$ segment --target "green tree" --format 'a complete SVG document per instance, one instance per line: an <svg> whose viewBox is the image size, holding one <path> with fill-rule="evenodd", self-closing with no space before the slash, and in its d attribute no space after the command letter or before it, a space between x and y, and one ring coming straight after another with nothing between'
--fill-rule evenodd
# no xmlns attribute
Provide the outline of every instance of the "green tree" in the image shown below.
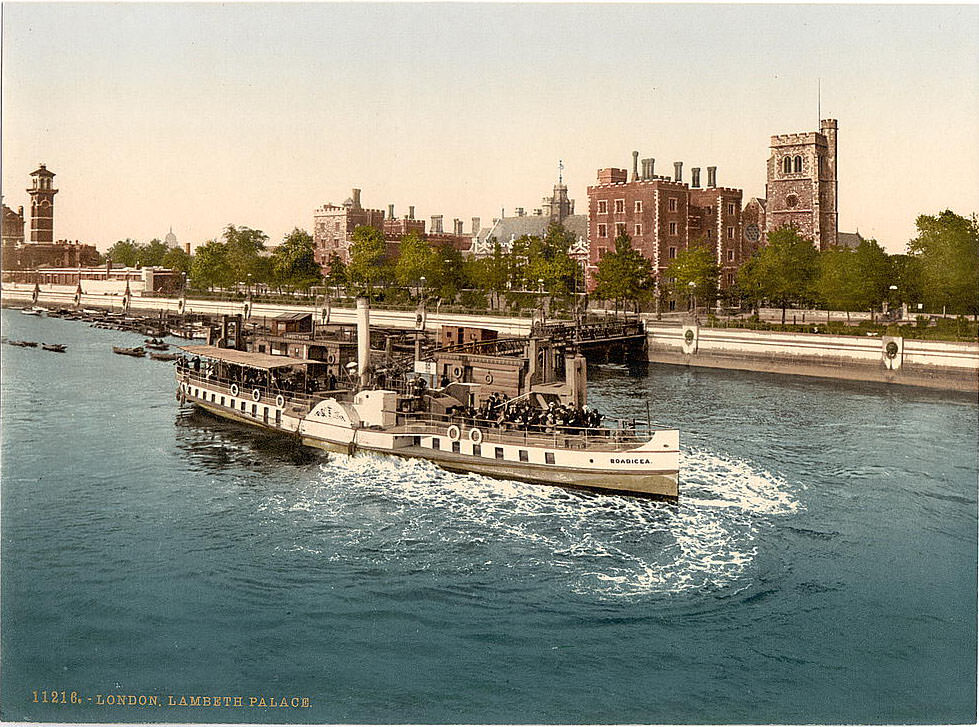
<svg viewBox="0 0 979 727"><path fill-rule="evenodd" d="M191 269L191 279L194 287L212 289L216 287L229 287L236 282L233 271L228 261L228 252L226 244L215 240L211 240L196 249Z"/></svg>
<svg viewBox="0 0 979 727"><path fill-rule="evenodd" d="M282 243L273 250L270 260L271 270L271 280L280 285L307 291L311 286L319 284L323 278L319 265L315 262L313 238L307 232L295 227L294 230L285 236Z"/></svg>
<svg viewBox="0 0 979 727"><path fill-rule="evenodd" d="M859 308L873 312L881 307L884 300L888 300L889 288L895 281L890 259L886 253L875 240L862 240L857 248L853 251L854 283L856 290L856 301Z"/></svg>
<svg viewBox="0 0 979 727"><path fill-rule="evenodd" d="M543 238L535 236L530 237L527 242L527 262L525 270L526 277L534 289L543 279L544 290L551 295L568 296L574 292L580 269L576 261L568 255L568 250L575 240L574 236L559 223L551 223Z"/></svg>
<svg viewBox="0 0 979 727"><path fill-rule="evenodd" d="M827 309L844 310L849 321L849 313L862 307L862 301L859 296L858 283L856 276L856 268L853 264L853 253L850 249L835 247L819 253L817 264L817 273L814 283L815 296L826 305Z"/></svg>
<svg viewBox="0 0 979 727"><path fill-rule="evenodd" d="M137 264L140 245L134 240L128 238L121 240L112 245L106 253L106 258L111 259L113 264L125 267L133 267Z"/></svg>
<svg viewBox="0 0 979 727"><path fill-rule="evenodd" d="M720 269L714 252L703 240L685 250L681 250L665 271L663 276L668 281L666 287L679 299L699 299L707 307L717 298Z"/></svg>
<svg viewBox="0 0 979 727"><path fill-rule="evenodd" d="M410 232L402 238L399 248L399 254L394 269L395 277L398 284L405 288L420 288L422 276L426 278L426 285L434 281L434 274L441 265L439 254L431 245L416 232Z"/></svg>
<svg viewBox="0 0 979 727"><path fill-rule="evenodd" d="M185 250L179 247L175 247L168 250L161 262L163 267L189 274L191 270L192 262L192 257L185 252Z"/></svg>
<svg viewBox="0 0 979 727"><path fill-rule="evenodd" d="M383 234L377 228L370 226L358 226L351 235L350 261L347 267L348 282L354 287L357 295L367 295L369 299L373 299L375 287L384 284L389 276L388 267L384 259L386 250Z"/></svg>
<svg viewBox="0 0 979 727"><path fill-rule="evenodd" d="M503 252L501 244L494 237L493 242L493 252L491 256L470 261L467 267L467 277L471 285L479 290L493 295L495 302L495 307L499 307L501 297L506 290L510 265L509 257Z"/></svg>
<svg viewBox="0 0 979 727"><path fill-rule="evenodd" d="M615 250L608 253L599 260L595 276L596 285L594 293L598 298L615 301L617 311L620 301L632 301L637 304L649 296L654 288L654 276L651 262L638 251L632 248L630 236L624 232L614 240Z"/></svg>
<svg viewBox="0 0 979 727"><path fill-rule="evenodd" d="M818 253L811 242L800 236L795 229L786 227L768 234L768 242L738 272L739 288L755 300L765 299L782 308L782 325L785 321L786 308L791 304L802 304L811 301L816 274Z"/></svg>
<svg viewBox="0 0 979 727"><path fill-rule="evenodd" d="M903 302L913 305L924 302L924 290L922 280L922 261L920 257L906 254L890 255L894 279L898 289L895 296L897 304Z"/></svg>
<svg viewBox="0 0 979 727"><path fill-rule="evenodd" d="M908 243L908 252L919 260L921 280L925 302L933 309L945 306L953 312L979 315L979 225L975 216L970 219L956 214L949 209L934 216L922 215L915 220L919 235Z"/></svg>
<svg viewBox="0 0 979 727"><path fill-rule="evenodd" d="M325 281L326 285L335 288L337 297L340 297L340 289L346 287L349 281L348 280L347 268L339 254L335 252L330 255L327 265L327 273L325 277Z"/></svg>
<svg viewBox="0 0 979 727"><path fill-rule="evenodd" d="M169 250L166 244L154 237L148 244L138 246L137 253L137 264L144 267L157 267L163 265L163 260Z"/></svg>
<svg viewBox="0 0 979 727"><path fill-rule="evenodd" d="M264 232L246 227L238 227L233 224L228 224L223 232L223 239L226 246L227 263L230 269L233 283L268 282L268 267L260 262L268 237Z"/></svg>
<svg viewBox="0 0 979 727"><path fill-rule="evenodd" d="M462 253L449 243L443 243L436 250L434 278L430 285L439 297L448 302L454 301L459 292L465 285L466 281L464 269L464 262Z"/></svg>

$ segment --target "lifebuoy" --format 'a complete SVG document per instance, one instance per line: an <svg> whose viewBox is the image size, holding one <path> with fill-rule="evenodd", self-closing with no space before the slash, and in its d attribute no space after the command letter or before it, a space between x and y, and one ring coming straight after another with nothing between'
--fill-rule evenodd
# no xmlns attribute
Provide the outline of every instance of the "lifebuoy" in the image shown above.
<svg viewBox="0 0 979 727"><path fill-rule="evenodd" d="M285 400L283 395L279 394L276 398L276 406L280 408L284 407Z"/></svg>
<svg viewBox="0 0 979 727"><path fill-rule="evenodd" d="M230 388L230 392L233 397L237 397L239 393L240 390L237 384L232 384Z"/></svg>
<svg viewBox="0 0 979 727"><path fill-rule="evenodd" d="M896 342L890 340L886 345L885 349L885 353L888 358L892 359L896 358L899 348Z"/></svg>
<svg viewBox="0 0 979 727"><path fill-rule="evenodd" d="M481 430L477 428L472 428L469 432L469 440L475 444L480 444L483 439L483 434Z"/></svg>
<svg viewBox="0 0 979 727"><path fill-rule="evenodd" d="M487 384L492 384L493 382L493 378L492 373L488 372L485 376L485 380Z"/></svg>
<svg viewBox="0 0 979 727"><path fill-rule="evenodd" d="M461 431L458 425L452 424L447 429L446 434L449 439L454 442L459 440L461 435Z"/></svg>
<svg viewBox="0 0 979 727"><path fill-rule="evenodd" d="M332 353L328 355L328 360L327 358L328 363L332 364L336 363L336 355Z"/></svg>
<svg viewBox="0 0 979 727"><path fill-rule="evenodd" d="M261 393L259 389L255 388L252 392L252 397L255 402L257 402L261 400Z"/></svg>
<svg viewBox="0 0 979 727"><path fill-rule="evenodd" d="M458 379L462 378L463 371L462 367L456 365L453 369L453 376Z"/></svg>

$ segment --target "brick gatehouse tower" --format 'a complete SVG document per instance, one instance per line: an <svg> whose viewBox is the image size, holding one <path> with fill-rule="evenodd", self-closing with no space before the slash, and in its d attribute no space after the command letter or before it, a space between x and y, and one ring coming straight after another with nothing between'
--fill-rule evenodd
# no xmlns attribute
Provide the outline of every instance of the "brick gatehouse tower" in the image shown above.
<svg viewBox="0 0 979 727"><path fill-rule="evenodd" d="M821 250L838 245L837 119L829 119L820 121L820 131L771 136L771 155L768 161L767 178L766 231L770 232L786 227L793 227L802 235L812 240L814 245Z"/></svg>
<svg viewBox="0 0 979 727"><path fill-rule="evenodd" d="M37 170L31 173L32 180L32 187L27 189L31 197L31 233L30 242L35 243L43 243L50 244L54 242L54 197L58 190L52 187L55 174L46 169L46 165L42 163Z"/></svg>

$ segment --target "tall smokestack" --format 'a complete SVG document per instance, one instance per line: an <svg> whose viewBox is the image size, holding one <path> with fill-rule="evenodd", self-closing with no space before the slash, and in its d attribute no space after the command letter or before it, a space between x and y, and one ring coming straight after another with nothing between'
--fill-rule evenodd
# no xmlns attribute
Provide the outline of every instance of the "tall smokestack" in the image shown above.
<svg viewBox="0 0 979 727"><path fill-rule="evenodd" d="M409 206L408 218L413 220L415 217L415 207L412 205Z"/></svg>
<svg viewBox="0 0 979 727"><path fill-rule="evenodd" d="M360 198L361 190L353 187L352 192L353 207L358 210L361 206Z"/></svg>
<svg viewBox="0 0 979 727"><path fill-rule="evenodd" d="M361 386L367 386L367 370L369 366L370 346L369 313L369 303L366 298L358 297L356 303L357 338L358 350L358 374Z"/></svg>
<svg viewBox="0 0 979 727"><path fill-rule="evenodd" d="M691 168L691 175L692 179L691 183L691 187L696 188L700 188L700 168Z"/></svg>
<svg viewBox="0 0 979 727"><path fill-rule="evenodd" d="M655 158L647 158L642 160L642 180L651 180L654 176L654 170Z"/></svg>
<svg viewBox="0 0 979 727"><path fill-rule="evenodd" d="M683 162L681 161L674 162L675 174L675 182L682 182L682 172Z"/></svg>
<svg viewBox="0 0 979 727"><path fill-rule="evenodd" d="M632 180L633 182L638 181L639 177L638 173L638 169L639 151L632 151L633 161L633 171Z"/></svg>
<svg viewBox="0 0 979 727"><path fill-rule="evenodd" d="M707 168L708 178L707 185L709 188L713 188L717 186L716 178L716 174L717 166L708 166Z"/></svg>
<svg viewBox="0 0 979 727"><path fill-rule="evenodd" d="M388 207L388 218L390 219L394 219L395 217L395 208L394 204L389 204Z"/></svg>
<svg viewBox="0 0 979 727"><path fill-rule="evenodd" d="M184 249L187 255L191 255L191 246L190 242L185 242L184 245Z"/></svg>

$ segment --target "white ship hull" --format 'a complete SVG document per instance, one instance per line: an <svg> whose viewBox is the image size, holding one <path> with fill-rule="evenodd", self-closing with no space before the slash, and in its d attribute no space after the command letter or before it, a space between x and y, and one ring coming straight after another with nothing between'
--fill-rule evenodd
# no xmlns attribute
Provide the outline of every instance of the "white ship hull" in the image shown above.
<svg viewBox="0 0 979 727"><path fill-rule="evenodd" d="M384 396L393 392L375 391L361 392L352 403L329 398L298 402L281 394L270 396L258 390L247 392L186 376L178 388L178 398L224 418L297 436L304 445L350 454L362 451L427 459L448 470L576 488L668 498L678 497L679 434L677 430L652 431L648 440L622 439L606 430L601 433L568 434L509 431L449 421L441 422L383 409Z"/></svg>

